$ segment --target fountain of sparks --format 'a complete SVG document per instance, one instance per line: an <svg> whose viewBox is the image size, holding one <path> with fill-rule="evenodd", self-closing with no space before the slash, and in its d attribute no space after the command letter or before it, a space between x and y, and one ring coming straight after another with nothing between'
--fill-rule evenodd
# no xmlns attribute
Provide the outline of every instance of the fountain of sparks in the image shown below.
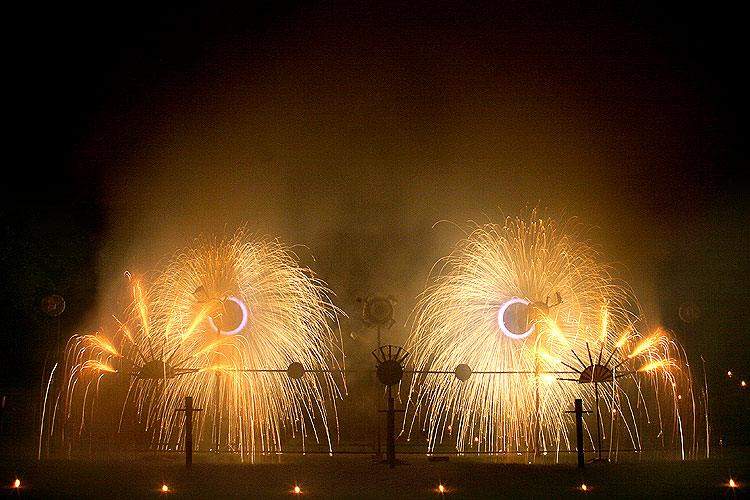
<svg viewBox="0 0 750 500"><path fill-rule="evenodd" d="M276 241L251 238L243 229L226 239L199 237L194 247L178 252L149 286L127 274L134 298L122 320L116 317L112 332L74 336L66 346L64 384L53 430L68 444L96 434L97 419L116 403L120 413L114 425L122 431L129 417L156 449L177 448L185 432L183 419L175 413L188 395L204 410L195 419L196 441L218 451L220 447L252 458L259 452L281 452L283 435L301 436L302 446L311 435L331 449L331 427L337 424L336 401L342 394L331 373L341 373L342 346L337 324L338 311L330 302L327 289L306 270L299 267L291 251Z"/></svg>
<svg viewBox="0 0 750 500"><path fill-rule="evenodd" d="M413 328L405 348L413 353L414 372L422 375L412 378L410 404L413 411L409 433L420 425L426 433L430 453L447 439L455 439L456 451L465 452L467 448L492 453L556 453L572 449L575 433L564 413L575 399L582 399L588 407L596 407L597 430L588 429L589 443L601 453L603 445L613 457L622 449L679 449L681 454L698 451L696 403L685 353L667 331L659 329L648 334L635 295L611 276L611 267L600 262L597 253L582 239L584 229L572 220L560 223L550 219L539 219L534 212L529 220L508 218L504 225L474 226L438 269L432 285L425 290L415 310Z"/></svg>

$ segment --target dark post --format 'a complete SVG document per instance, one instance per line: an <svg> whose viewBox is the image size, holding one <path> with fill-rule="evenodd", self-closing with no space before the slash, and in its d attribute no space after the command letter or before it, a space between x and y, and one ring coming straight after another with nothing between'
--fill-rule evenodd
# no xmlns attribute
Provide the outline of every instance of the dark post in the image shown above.
<svg viewBox="0 0 750 500"><path fill-rule="evenodd" d="M540 413L539 409L540 405L539 383L535 383L535 410L534 437L534 453L535 461L538 456L540 449L539 432L540 434ZM534 363L534 376L537 377L539 376L539 369L538 360L535 352Z"/></svg>
<svg viewBox="0 0 750 500"><path fill-rule="evenodd" d="M602 426L601 421L599 405L599 398L598 383L596 382L594 383L595 389L596 415L597 425L597 438L598 456L598 460L603 461L602 455L601 434L601 430Z"/></svg>
<svg viewBox="0 0 750 500"><path fill-rule="evenodd" d="M193 398L190 396L185 396L185 407L174 411L185 411L185 426L186 424L185 432L186 468L191 468L193 455L193 443L192 422L193 412L201 411L201 409L193 408Z"/></svg>
<svg viewBox="0 0 750 500"><path fill-rule="evenodd" d="M380 389L379 386L376 390L376 399L375 397L377 413L376 428L376 448L375 455L378 460L380 460L382 456L381 441L382 443L381 433L381 429L382 421L380 415L381 400L380 399ZM376 342L376 349L380 348L381 344L381 327L379 323L376 328L377 333Z"/></svg>
<svg viewBox="0 0 750 500"><path fill-rule="evenodd" d="M395 468L396 459L395 456L395 414L394 399L391 393L391 388L389 385L388 390L388 400L387 423L387 458L390 468Z"/></svg>
<svg viewBox="0 0 750 500"><path fill-rule="evenodd" d="M221 372L217 370L216 373L216 386L215 393L216 415L216 419L214 427L216 435L215 440L215 453L219 453L221 433L222 413L222 406L219 399L220 397L220 392Z"/></svg>
<svg viewBox="0 0 750 500"><path fill-rule="evenodd" d="M582 399L575 399L576 434L576 440L578 464L578 468L584 468L583 432L583 414Z"/></svg>
<svg viewBox="0 0 750 500"><path fill-rule="evenodd" d="M193 456L193 446L192 423L193 402L193 398L188 395L185 399L185 416L186 422L185 443L186 463L186 467L189 468L192 466Z"/></svg>

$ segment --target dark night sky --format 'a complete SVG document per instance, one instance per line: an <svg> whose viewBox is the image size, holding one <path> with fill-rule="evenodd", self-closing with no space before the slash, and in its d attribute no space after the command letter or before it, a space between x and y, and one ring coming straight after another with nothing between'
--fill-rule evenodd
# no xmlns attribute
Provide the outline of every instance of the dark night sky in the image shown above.
<svg viewBox="0 0 750 500"><path fill-rule="evenodd" d="M397 296L399 321L392 334L398 343L406 334L405 319L435 260L450 252L459 232L436 221L496 220L535 205L595 227L590 236L606 259L622 264L653 323L675 328L694 357L703 353L713 374L748 371L748 273L745 184L739 177L745 111L741 15L721 1L695 8L686 4L533 2L494 7L463 3L307 3L235 10L146 9L129 3L102 12L73 8L11 12L6 74L11 131L6 171L21 173L15 180L8 174L2 211L1 387L37 385L53 326L37 311L40 299L53 291L65 295L69 306L60 323L65 336L115 312L117 284L124 270L150 270L201 232L219 232L242 225L309 248L300 255L337 293L336 303L356 318L356 297L380 293ZM704 314L689 330L678 320L677 307L686 300L698 302Z"/></svg>

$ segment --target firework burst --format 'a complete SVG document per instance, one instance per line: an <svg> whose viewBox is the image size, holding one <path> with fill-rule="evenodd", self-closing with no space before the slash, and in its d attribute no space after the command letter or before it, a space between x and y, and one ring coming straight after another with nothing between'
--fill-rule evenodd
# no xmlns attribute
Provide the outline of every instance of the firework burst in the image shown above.
<svg viewBox="0 0 750 500"><path fill-rule="evenodd" d="M66 352L65 418L69 433L81 436L96 418L96 400L106 399L101 384L108 377L119 377L127 383L118 426L132 413L142 429L158 447L182 442L183 420L175 411L189 394L203 410L195 420L196 442L252 455L259 451L280 451L286 430L304 439L309 435L331 447L331 426L337 426L335 400L340 397L339 387L330 373L340 371L341 341L336 325L338 311L330 302L326 288L298 265L292 252L276 241L252 238L242 230L226 240L199 238L194 246L176 254L149 285L128 275L134 299L122 319L115 318L114 334L79 335L70 340Z"/></svg>
<svg viewBox="0 0 750 500"><path fill-rule="evenodd" d="M447 438L461 452L469 448L493 452L544 452L571 449L572 419L565 413L577 397L598 415L588 426L589 443L601 449L597 435L604 435L604 445L614 454L621 445L638 451L645 446L675 444L684 451L686 447L683 431L685 417L694 415L690 377L682 350L665 330L645 333L639 306L628 287L612 278L611 266L600 263L597 254L583 239L584 229L572 220L562 223L533 216L528 220L507 218L505 225L474 226L438 269L432 283L422 295L414 313L412 333L407 343L417 375L412 381L410 401L415 417L407 424L412 432L420 419L431 451Z"/></svg>

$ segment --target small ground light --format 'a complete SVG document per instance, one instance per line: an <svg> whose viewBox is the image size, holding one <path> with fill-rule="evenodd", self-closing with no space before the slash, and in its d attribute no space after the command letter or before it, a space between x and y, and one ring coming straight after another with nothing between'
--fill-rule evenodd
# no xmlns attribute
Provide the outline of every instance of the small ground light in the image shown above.
<svg viewBox="0 0 750 500"><path fill-rule="evenodd" d="M169 492L169 488L168 485L164 484L163 484L161 488L161 491L165 493Z"/></svg>
<svg viewBox="0 0 750 500"><path fill-rule="evenodd" d="M298 496L301 492L301 490L299 486L295 486L293 490L295 494L298 494Z"/></svg>
<svg viewBox="0 0 750 500"><path fill-rule="evenodd" d="M445 488L443 484L439 484L438 489L438 490L441 494L445 493Z"/></svg>
<svg viewBox="0 0 750 500"><path fill-rule="evenodd" d="M580 487L581 490L585 492L588 491L588 486L584 483L582 483Z"/></svg>
<svg viewBox="0 0 750 500"><path fill-rule="evenodd" d="M746 386L746 381L743 380L741 383L741 386L744 387Z"/></svg>
<svg viewBox="0 0 750 500"><path fill-rule="evenodd" d="M728 486L732 488L736 488L737 486L737 484L731 477L728 484Z"/></svg>
<svg viewBox="0 0 750 500"><path fill-rule="evenodd" d="M732 377L733 373L732 375L732 371L728 371L727 374L728 377Z"/></svg>
<svg viewBox="0 0 750 500"><path fill-rule="evenodd" d="M13 487L17 489L20 488L21 484L20 480L19 479L15 479L14 484L13 482Z"/></svg>

